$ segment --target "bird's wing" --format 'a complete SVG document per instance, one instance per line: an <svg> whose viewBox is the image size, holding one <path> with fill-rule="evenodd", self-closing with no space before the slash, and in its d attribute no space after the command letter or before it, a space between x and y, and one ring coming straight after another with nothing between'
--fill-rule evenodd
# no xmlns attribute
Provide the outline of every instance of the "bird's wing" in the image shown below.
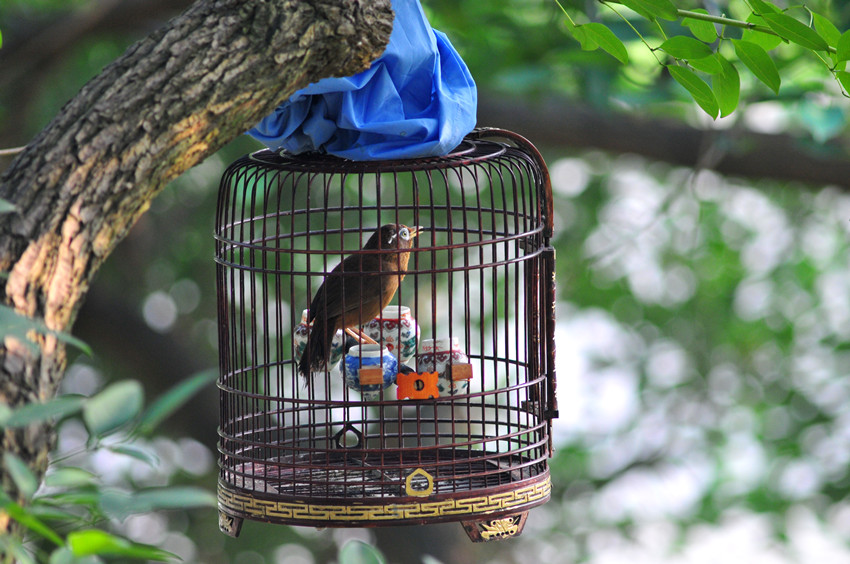
<svg viewBox="0 0 850 564"><path fill-rule="evenodd" d="M308 321L313 321L318 311L325 309L327 303L328 309L325 311L331 312L333 307L334 297L338 293L341 282L339 274L346 268L344 259L334 267L327 276L314 295L310 304ZM325 294L329 296L330 303L326 302ZM328 313L327 318L333 317L336 314Z"/></svg>

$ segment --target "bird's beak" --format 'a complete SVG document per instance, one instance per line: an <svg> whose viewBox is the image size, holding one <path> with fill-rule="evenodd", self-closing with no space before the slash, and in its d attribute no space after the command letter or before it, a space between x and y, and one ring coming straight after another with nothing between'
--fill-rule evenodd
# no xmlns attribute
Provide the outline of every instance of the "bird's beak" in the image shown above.
<svg viewBox="0 0 850 564"><path fill-rule="evenodd" d="M415 226L411 228L410 229L410 234L411 238L418 236L420 233L426 230L424 227L420 226Z"/></svg>

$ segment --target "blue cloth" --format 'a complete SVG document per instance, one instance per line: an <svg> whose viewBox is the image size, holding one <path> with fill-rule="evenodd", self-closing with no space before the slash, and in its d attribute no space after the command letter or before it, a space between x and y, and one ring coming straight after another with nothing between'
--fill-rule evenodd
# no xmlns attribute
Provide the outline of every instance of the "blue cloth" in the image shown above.
<svg viewBox="0 0 850 564"><path fill-rule="evenodd" d="M395 17L393 29L386 51L366 70L347 78L326 78L299 91L247 133L272 149L284 149L295 154L312 151L319 151L354 160L398 159L444 155L451 151L476 125L477 91L469 70L444 34L431 28L418 0L392 0Z"/></svg>

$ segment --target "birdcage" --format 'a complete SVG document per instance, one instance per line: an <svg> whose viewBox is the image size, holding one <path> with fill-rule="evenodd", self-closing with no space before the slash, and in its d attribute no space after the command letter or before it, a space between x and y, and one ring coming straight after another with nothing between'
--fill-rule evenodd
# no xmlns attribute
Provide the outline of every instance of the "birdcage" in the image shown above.
<svg viewBox="0 0 850 564"><path fill-rule="evenodd" d="M547 170L539 152L523 137L503 130L481 129L471 133L455 151L445 157L359 163L320 154L294 156L263 150L233 162L222 178L215 229L220 353L219 503L221 531L238 536L244 519L318 527L363 527L460 521L474 541L508 538L520 533L529 509L550 498L551 423L557 415L554 360L554 251L551 246L552 202ZM299 368L306 347L317 345L317 321L342 299L322 290L324 282L340 275L345 284L362 284L363 293L382 287L375 280L396 276L397 290L377 315L338 328L317 365ZM348 257L398 257L408 252L407 268L392 266L378 273L333 270ZM411 248L363 248L382 225L407 226Z"/></svg>

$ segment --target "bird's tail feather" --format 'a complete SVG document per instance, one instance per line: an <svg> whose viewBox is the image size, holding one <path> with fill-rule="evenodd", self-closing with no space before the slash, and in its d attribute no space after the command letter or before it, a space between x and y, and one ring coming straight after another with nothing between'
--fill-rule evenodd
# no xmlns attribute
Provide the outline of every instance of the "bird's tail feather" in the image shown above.
<svg viewBox="0 0 850 564"><path fill-rule="evenodd" d="M335 331L335 327L331 326L326 326L325 320L320 316L314 319L306 347L299 362L298 368L307 386L311 383L311 372L325 367L329 361L330 352L330 348Z"/></svg>

